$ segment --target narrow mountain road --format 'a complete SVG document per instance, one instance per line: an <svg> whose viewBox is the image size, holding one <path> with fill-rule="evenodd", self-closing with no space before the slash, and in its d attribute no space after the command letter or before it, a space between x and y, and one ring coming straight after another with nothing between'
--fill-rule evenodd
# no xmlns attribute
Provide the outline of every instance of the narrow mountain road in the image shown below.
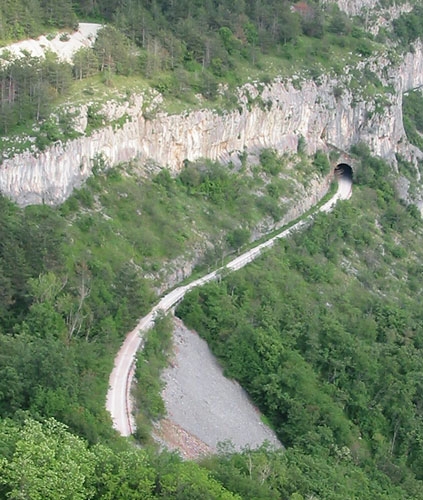
<svg viewBox="0 0 423 500"><path fill-rule="evenodd" d="M166 313L180 301L186 293L196 287L216 279L223 270L227 269L231 271L238 270L258 257L263 249L273 246L276 240L283 238L298 230L310 222L314 214L318 212L328 212L333 208L337 201L349 199L352 193L352 179L347 176L339 175L338 180L338 189L335 195L306 219L302 220L263 243L237 257L224 266L194 281L187 285L178 287L162 297L158 304L147 315L141 319L137 325L127 336L115 359L114 368L110 376L106 407L112 417L114 428L123 436L129 436L135 431L135 425L132 412L132 403L130 391L134 373L136 354L139 349L143 347L143 338L142 334L153 326L156 315L162 311Z"/></svg>

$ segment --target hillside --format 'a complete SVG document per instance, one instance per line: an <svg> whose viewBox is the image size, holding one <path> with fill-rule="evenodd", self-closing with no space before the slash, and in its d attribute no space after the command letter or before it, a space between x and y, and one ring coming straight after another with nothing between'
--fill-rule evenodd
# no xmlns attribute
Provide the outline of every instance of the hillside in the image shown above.
<svg viewBox="0 0 423 500"><path fill-rule="evenodd" d="M0 45L5 46L42 35L65 44L80 22L106 26L67 62L48 51L44 56L2 54L0 64L0 394L0 498L110 498L419 499L423 491L421 351L422 347L421 275L423 227L421 217L422 116L423 52L420 2L332 1L124 1L19 0L0 4ZM169 361L171 330L168 318L159 318L138 360L136 434L128 440L114 432L105 402L113 359L125 335L168 288L217 267L267 233L297 218L327 192L337 164L352 165L355 188L352 200L340 203L332 214L318 214L312 226L276 246L248 267L192 292L179 306L176 314L206 339L228 376L238 380L287 449L236 450L228 444L200 462L182 461L176 454L158 451L151 440L152 423L164 415L160 374Z"/></svg>
<svg viewBox="0 0 423 500"><path fill-rule="evenodd" d="M169 52L161 51L157 35L138 46L111 25L101 29L93 46L78 50L71 65L60 61L50 52L46 58L11 58L3 68L3 97L1 102L3 113L2 163L0 167L0 190L21 205L37 203L57 204L63 202L75 187L80 187L94 170L134 160L147 170L154 164L165 165L174 173L180 172L186 162L207 158L239 167L246 155L256 156L262 148L275 148L280 154L293 153L302 148L307 154L347 152L351 146L360 142L368 143L372 152L396 165L398 155L416 166L422 154L409 146L402 123L402 94L422 85L423 48L419 40L419 7L406 4L378 12L378 20L392 18L392 25L369 24L377 18L366 10L368 31L362 29L362 18L349 19L333 5L310 5L305 10L296 4L282 10L285 16L294 16L300 27L292 39L278 39L268 48L264 42L270 27L264 22L262 36L252 43L238 30L247 30L246 18L257 24L264 13L246 9L231 29L210 23L206 47L213 39L225 54L229 65L219 72L199 54L194 60L182 55L169 66L166 62ZM309 17L314 21L320 19L321 29L317 34L307 30ZM169 35L176 27L163 21L163 30ZM150 71L150 49L157 55L153 60L155 69ZM409 195L418 204L421 197L417 190ZM253 60L248 55L249 43L255 46ZM38 80L29 77L36 65ZM201 87L201 79L206 79L207 87ZM195 9L191 15L202 17ZM155 40L152 48L147 41Z"/></svg>
<svg viewBox="0 0 423 500"><path fill-rule="evenodd" d="M420 306L422 289L418 277L421 261L422 221L416 209L403 207L396 199L391 183L368 178L378 169L382 176L390 177L387 166L364 156L361 175L351 200L338 205L332 215L316 218L313 227L280 244L278 248L241 272L229 275L218 284L211 284L190 293L176 311L190 328L196 329L207 341L221 362L227 374L241 383L264 414L269 417L280 439L288 445L288 455L292 452L301 471L301 480L294 485L285 483L278 486L281 492L316 494L318 498L385 498L379 481L388 480L391 484L387 498L421 498L421 458L418 445L421 414L421 317ZM334 488L334 475L345 474L354 479L356 472L341 472L344 467L361 469L360 486L340 480ZM323 474L328 482L320 482L317 478ZM331 480L325 467L332 467Z"/></svg>

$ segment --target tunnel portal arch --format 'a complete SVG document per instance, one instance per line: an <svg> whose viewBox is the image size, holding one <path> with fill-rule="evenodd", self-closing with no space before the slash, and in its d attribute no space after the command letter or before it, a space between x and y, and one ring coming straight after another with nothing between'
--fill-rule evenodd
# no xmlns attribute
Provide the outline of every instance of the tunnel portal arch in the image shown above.
<svg viewBox="0 0 423 500"><path fill-rule="evenodd" d="M334 171L334 176L338 178L341 177L348 179L351 181L353 180L353 170L351 166L349 164L345 163L338 163L335 168Z"/></svg>

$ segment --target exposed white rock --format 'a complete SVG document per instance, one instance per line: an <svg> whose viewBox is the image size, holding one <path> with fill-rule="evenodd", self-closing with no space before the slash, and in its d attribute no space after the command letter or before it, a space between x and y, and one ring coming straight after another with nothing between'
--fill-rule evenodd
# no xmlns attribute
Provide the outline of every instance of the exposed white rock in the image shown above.
<svg viewBox="0 0 423 500"><path fill-rule="evenodd" d="M349 0L323 0L323 4L337 4L340 10L346 13L351 16L355 16L361 13L366 10L373 10L379 2L379 0L357 0L353 1Z"/></svg>
<svg viewBox="0 0 423 500"><path fill-rule="evenodd" d="M8 53L15 57L21 57L28 52L31 56L43 58L47 51L57 54L60 59L67 62L71 62L74 54L81 48L92 46L96 38L98 30L101 28L101 24L93 23L80 23L76 31L69 33L59 33L51 39L45 35L41 36L37 39L30 39L12 44L0 49L0 58L3 54Z"/></svg>
<svg viewBox="0 0 423 500"><path fill-rule="evenodd" d="M255 99L255 104L249 105L248 100L241 101L240 108L222 115L209 110L199 110L179 115L159 113L149 120L143 113L143 97L135 95L125 103L104 108L109 118L116 119L126 113L129 119L119 127L108 126L87 137L83 136L65 144L56 144L35 156L29 152L4 160L0 168L0 191L22 205L37 203L59 204L90 175L97 158L101 157L110 165L137 159L141 162L151 160L177 173L182 168L185 160L193 161L202 157L224 161L228 161L244 150L255 151L267 147L276 148L280 153L296 151L300 135L305 138L309 154L332 146L347 151L352 144L363 141L369 145L373 153L394 162L396 152L403 149L406 142L402 119L402 92L423 85L423 51L420 43L398 68L390 68L387 63L380 70L396 89L389 102L375 112L375 104L345 89L341 96L335 97L334 90L340 81L326 79L321 85L311 81L302 82L301 89L288 82L277 81L265 87L260 94L247 87L250 97ZM83 127L86 122L81 118L78 126Z"/></svg>
<svg viewBox="0 0 423 500"><path fill-rule="evenodd" d="M356 16L361 15L365 18L372 15L373 11L377 12L377 19L370 22L375 25L376 29L379 25L384 25L387 19L393 19L399 16L403 12L407 12L412 10L412 4L404 3L400 5L389 5L381 8L379 0L357 0L353 1L349 0L324 0L321 2L328 5L333 4L337 4L340 10L351 16ZM368 29L369 25L365 28Z"/></svg>

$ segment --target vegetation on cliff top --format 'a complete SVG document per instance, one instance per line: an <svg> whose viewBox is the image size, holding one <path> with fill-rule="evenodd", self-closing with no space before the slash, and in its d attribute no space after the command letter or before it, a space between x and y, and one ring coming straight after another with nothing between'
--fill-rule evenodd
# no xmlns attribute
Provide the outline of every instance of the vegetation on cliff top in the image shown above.
<svg viewBox="0 0 423 500"><path fill-rule="evenodd" d="M8 63L0 65L0 135L29 131L33 123L38 124L31 133L38 137L39 146L73 137L72 119L60 114L39 129L39 125L49 117L57 104L83 86L88 102L93 84L100 82L107 87L115 86L115 76L135 76L161 92L167 100L184 102L184 106L203 105L205 100L212 102L227 92L226 106L233 104L233 89L252 78L268 82L277 75L289 76L293 75L316 79L327 72L342 76L346 66L368 57L375 51L384 51L387 37L405 47L422 35L419 25L419 7L397 19L392 30L381 30L376 37L363 29L363 19L350 19L333 3L280 1L270 0L258 3L251 0L236 3L227 1L191 2L109 2L61 1L57 3L34 0L28 4L24 2L8 2L0 7L0 42L35 34L45 27L73 29L77 18L93 18L110 23L99 33L94 48L83 48L75 54L72 64L61 63L51 54L44 60L28 56L17 60L3 54Z"/></svg>

